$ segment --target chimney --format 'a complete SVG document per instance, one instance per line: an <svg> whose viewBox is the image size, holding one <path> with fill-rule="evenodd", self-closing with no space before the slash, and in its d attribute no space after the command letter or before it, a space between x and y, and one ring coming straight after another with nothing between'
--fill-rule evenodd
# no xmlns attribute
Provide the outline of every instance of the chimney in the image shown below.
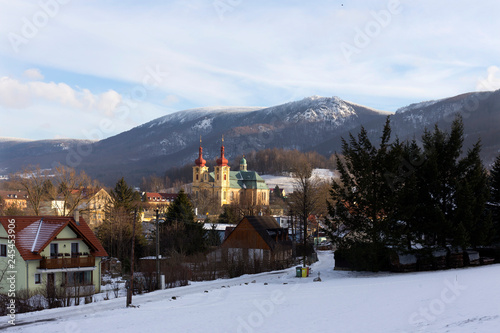
<svg viewBox="0 0 500 333"><path fill-rule="evenodd" d="M78 209L75 209L74 212L74 219L77 225L80 225L79 218L80 220L80 214Z"/></svg>

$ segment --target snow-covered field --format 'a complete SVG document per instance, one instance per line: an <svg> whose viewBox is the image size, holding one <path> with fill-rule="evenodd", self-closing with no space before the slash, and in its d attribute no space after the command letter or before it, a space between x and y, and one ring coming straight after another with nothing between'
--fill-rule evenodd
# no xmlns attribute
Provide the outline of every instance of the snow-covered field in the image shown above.
<svg viewBox="0 0 500 333"><path fill-rule="evenodd" d="M35 313L17 315L17 326L9 328L9 332L250 332L440 332L500 332L500 265L496 265L443 271L400 274L384 273L364 273L333 271L333 257L331 252L323 252L319 254L320 261L312 266L313 272L310 278L295 278L295 268L275 272L244 276L232 279L193 283L189 286L159 291L134 297L133 303L137 308L125 308L125 297L74 307L47 310ZM319 272L322 282L312 282ZM1 323L1 328L8 326Z"/></svg>
<svg viewBox="0 0 500 333"><path fill-rule="evenodd" d="M261 177L263 178L270 189L274 189L277 184L280 189L285 189L286 194L292 193L294 189L294 185L296 181L293 177L289 176L262 175ZM339 177L333 171L326 169L314 169L311 176L321 180L330 182L332 178Z"/></svg>

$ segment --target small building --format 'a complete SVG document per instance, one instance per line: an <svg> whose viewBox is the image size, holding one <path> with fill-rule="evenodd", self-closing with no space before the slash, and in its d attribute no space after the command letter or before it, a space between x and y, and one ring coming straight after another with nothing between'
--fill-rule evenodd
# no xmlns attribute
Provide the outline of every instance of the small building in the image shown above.
<svg viewBox="0 0 500 333"><path fill-rule="evenodd" d="M90 228L94 229L98 227L102 224L105 219L106 215L106 207L111 204L111 197L107 191L103 188L86 188L82 190L82 200L78 207L79 212L88 224Z"/></svg>
<svg viewBox="0 0 500 333"><path fill-rule="evenodd" d="M39 290L51 285L59 291L64 290L66 296L76 292L77 287L79 295L86 296L100 292L101 280L101 258L108 255L97 238L82 217L32 216L0 216L0 270L15 260L16 291L24 290L30 292ZM8 290L8 281L4 278L0 283L0 290ZM15 235L15 244L12 240L11 235Z"/></svg>
<svg viewBox="0 0 500 333"><path fill-rule="evenodd" d="M15 207L21 210L23 210L27 208L28 193L26 191L16 190L0 190L0 197L2 197L4 204L4 209L11 207Z"/></svg>
<svg viewBox="0 0 500 333"><path fill-rule="evenodd" d="M251 260L260 259L265 262L274 261L286 261L292 258L292 244L288 237L288 228L282 228L272 216L245 216L238 224L227 237L222 244L221 247L228 250L229 254L234 255L240 255L245 259Z"/></svg>
<svg viewBox="0 0 500 333"><path fill-rule="evenodd" d="M142 192L142 201L146 203L146 204L142 212L141 219L142 222L148 222L156 220L156 210L166 211L167 207L174 202L178 195L177 193L170 193L148 192Z"/></svg>

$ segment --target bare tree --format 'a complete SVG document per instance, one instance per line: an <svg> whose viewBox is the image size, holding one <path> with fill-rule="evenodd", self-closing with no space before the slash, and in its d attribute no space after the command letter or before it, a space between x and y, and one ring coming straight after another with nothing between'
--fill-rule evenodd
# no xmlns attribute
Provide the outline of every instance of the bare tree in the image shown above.
<svg viewBox="0 0 500 333"><path fill-rule="evenodd" d="M62 215L64 216L72 214L75 208L77 208L86 197L88 193L85 192L90 190L91 180L85 173L84 171L77 173L75 169L61 165L55 168L55 175L54 179L55 185L63 202L63 207Z"/></svg>
<svg viewBox="0 0 500 333"><path fill-rule="evenodd" d="M319 182L316 178L312 177L312 173L313 169L310 163L307 160L297 161L298 162L294 165L292 173L295 179L293 192L290 196L289 207L292 212L299 218L302 226L303 232L302 238L303 242L303 265L306 266L306 253L307 241L308 219L310 215L316 213L320 199L319 190Z"/></svg>
<svg viewBox="0 0 500 333"><path fill-rule="evenodd" d="M217 199L217 198L212 191L208 190L202 190L198 192L191 199L194 207L198 209L198 214L205 214L216 215L221 213L222 209Z"/></svg>
<svg viewBox="0 0 500 333"><path fill-rule="evenodd" d="M27 200L29 209L31 209L34 215L40 215L40 205L46 194L44 185L47 180L50 180L50 176L48 170L41 170L39 166L34 167L29 167L15 174L11 177L18 188L20 188L27 192L28 197Z"/></svg>
<svg viewBox="0 0 500 333"><path fill-rule="evenodd" d="M147 178L143 176L141 184L141 188L143 191L152 192L160 192L167 188L165 178L160 177L156 175L152 175Z"/></svg>

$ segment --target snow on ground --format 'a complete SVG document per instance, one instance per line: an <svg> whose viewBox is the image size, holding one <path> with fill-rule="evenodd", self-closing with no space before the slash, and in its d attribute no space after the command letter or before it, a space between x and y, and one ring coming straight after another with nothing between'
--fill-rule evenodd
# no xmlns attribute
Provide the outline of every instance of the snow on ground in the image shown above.
<svg viewBox="0 0 500 333"><path fill-rule="evenodd" d="M320 252L319 257L320 261L312 266L312 276L308 278L295 278L295 268L280 271L243 276L238 278L203 282L194 282L189 286L170 289L134 296L133 303L137 308L125 308L125 298L121 298L73 307L47 310L17 316L17 326L9 328L9 332L221 332L381 332L498 332L500 325L500 265L495 265L442 271L399 274L389 273L368 273L333 271L333 257L331 252ZM313 282L313 278L318 276L318 271L323 282ZM0 329L8 326L1 323Z"/></svg>
<svg viewBox="0 0 500 333"><path fill-rule="evenodd" d="M280 189L284 189L287 194L293 192L294 186L296 180L291 176L283 176L265 175L261 175L267 185L270 189L274 189L277 184ZM312 176L321 180L330 182L332 178L338 177L335 172L328 169L313 169Z"/></svg>

